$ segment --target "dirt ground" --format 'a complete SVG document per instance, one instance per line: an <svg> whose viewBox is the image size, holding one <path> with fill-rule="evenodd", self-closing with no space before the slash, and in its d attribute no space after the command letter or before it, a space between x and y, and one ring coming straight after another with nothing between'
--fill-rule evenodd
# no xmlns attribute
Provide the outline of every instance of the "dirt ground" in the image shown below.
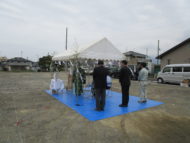
<svg viewBox="0 0 190 143"><path fill-rule="evenodd" d="M0 72L0 143L190 143L190 88L181 87L177 85L158 84L153 82L148 86L148 97L151 99L164 102L165 104L151 108L135 112L94 122L89 121L74 111L42 91L48 88L51 77L51 73L12 73ZM132 95L138 96L138 82L133 82L130 91L131 96ZM114 80L114 90L120 91L119 87L118 80ZM62 72L60 75L62 79L66 79L66 75Z"/></svg>

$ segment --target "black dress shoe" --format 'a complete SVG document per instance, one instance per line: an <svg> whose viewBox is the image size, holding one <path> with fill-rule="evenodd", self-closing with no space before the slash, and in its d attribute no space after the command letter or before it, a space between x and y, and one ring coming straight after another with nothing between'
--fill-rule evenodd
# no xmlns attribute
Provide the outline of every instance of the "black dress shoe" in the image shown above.
<svg viewBox="0 0 190 143"><path fill-rule="evenodd" d="M146 100L142 100L138 101L138 103L146 103L148 101Z"/></svg>
<svg viewBox="0 0 190 143"><path fill-rule="evenodd" d="M119 107L128 107L128 105L126 105L120 104Z"/></svg>
<svg viewBox="0 0 190 143"><path fill-rule="evenodd" d="M98 108L93 109L96 111L102 111Z"/></svg>

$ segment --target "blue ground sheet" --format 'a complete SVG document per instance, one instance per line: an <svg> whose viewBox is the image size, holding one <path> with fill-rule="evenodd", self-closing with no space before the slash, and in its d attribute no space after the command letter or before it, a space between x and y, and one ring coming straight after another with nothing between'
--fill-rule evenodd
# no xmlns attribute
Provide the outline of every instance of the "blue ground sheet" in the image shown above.
<svg viewBox="0 0 190 143"><path fill-rule="evenodd" d="M128 113L137 111L145 109L163 104L164 103L152 100L148 100L147 103L138 103L139 97L134 96L130 96L129 103L128 107L120 107L117 105L121 104L121 93L120 93L113 91L107 91L106 99L106 103L104 111L100 111L100 112L94 110L95 108L95 99L92 95L90 91L91 90L85 89L85 91L83 95L79 96L75 96L72 91L64 91L63 94L56 95L52 95L50 90L45 90L45 92L52 96L62 103L66 105L80 114L86 118L91 121L95 121L120 115L126 114ZM76 106L76 104L78 104L81 106Z"/></svg>

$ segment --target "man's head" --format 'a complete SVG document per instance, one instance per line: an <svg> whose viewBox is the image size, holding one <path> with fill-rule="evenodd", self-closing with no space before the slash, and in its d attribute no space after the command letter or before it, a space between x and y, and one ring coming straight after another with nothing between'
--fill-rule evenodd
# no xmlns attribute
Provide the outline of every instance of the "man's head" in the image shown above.
<svg viewBox="0 0 190 143"><path fill-rule="evenodd" d="M146 66L147 64L146 63L142 63L140 64L141 68L147 67Z"/></svg>
<svg viewBox="0 0 190 143"><path fill-rule="evenodd" d="M126 60L122 60L120 63L122 67L125 66L127 66L128 62Z"/></svg>
<svg viewBox="0 0 190 143"><path fill-rule="evenodd" d="M103 66L104 64L105 63L101 60L98 61L98 66Z"/></svg>

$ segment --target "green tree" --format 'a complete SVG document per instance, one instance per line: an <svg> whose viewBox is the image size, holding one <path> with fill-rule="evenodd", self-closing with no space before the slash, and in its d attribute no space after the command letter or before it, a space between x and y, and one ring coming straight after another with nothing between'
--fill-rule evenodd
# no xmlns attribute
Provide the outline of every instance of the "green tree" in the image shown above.
<svg viewBox="0 0 190 143"><path fill-rule="evenodd" d="M46 56L42 56L44 57L39 58L39 65L42 71L50 71L50 65L52 61L52 56L48 55Z"/></svg>

